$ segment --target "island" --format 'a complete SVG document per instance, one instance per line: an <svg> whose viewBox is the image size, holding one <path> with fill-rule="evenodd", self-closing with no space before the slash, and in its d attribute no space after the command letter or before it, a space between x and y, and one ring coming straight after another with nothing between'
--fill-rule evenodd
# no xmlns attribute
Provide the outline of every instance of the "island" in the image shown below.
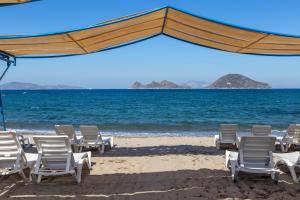
<svg viewBox="0 0 300 200"><path fill-rule="evenodd" d="M143 84L137 81L132 84L131 89L191 89L191 87L187 85L179 85L173 82L165 80L164 80L160 82L152 81L152 82L147 84Z"/></svg>
<svg viewBox="0 0 300 200"><path fill-rule="evenodd" d="M207 89L270 89L271 87L268 83L260 82L253 80L243 75L239 74L228 74L226 75L221 77L207 87Z"/></svg>
<svg viewBox="0 0 300 200"><path fill-rule="evenodd" d="M14 82L11 82L3 84L0 87L0 89L5 90L60 90L85 89L77 86L61 85L62 84L56 85L40 85L32 83Z"/></svg>

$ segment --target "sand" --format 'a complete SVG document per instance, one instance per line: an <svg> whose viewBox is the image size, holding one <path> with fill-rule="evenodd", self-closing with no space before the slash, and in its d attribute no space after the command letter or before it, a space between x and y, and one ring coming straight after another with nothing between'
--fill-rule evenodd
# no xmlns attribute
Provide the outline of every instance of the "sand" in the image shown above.
<svg viewBox="0 0 300 200"><path fill-rule="evenodd" d="M30 184L25 184L18 176L2 177L0 185L0 199L127 199L140 199L144 200L153 199L165 200L190 199L300 199L300 185L293 183L289 174L283 173L280 174L280 180L277 185L268 177L253 176L248 174L242 174L238 183L233 183L231 179L229 170L225 166L225 158L223 149L219 151L214 147L213 138L205 137L148 137L132 138L118 137L114 140L118 147L108 151L100 157L95 150L92 155L93 169L84 171L82 183L78 186L71 177L48 178L44 179L40 185Z"/></svg>

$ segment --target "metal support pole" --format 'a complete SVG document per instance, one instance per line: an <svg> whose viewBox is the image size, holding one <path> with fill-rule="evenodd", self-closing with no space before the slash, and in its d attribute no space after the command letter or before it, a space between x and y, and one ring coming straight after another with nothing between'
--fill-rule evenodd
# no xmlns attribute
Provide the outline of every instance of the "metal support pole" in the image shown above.
<svg viewBox="0 0 300 200"><path fill-rule="evenodd" d="M3 130L6 131L6 127L5 118L3 106L2 97L2 90L0 87L0 112L2 116L2 122ZM6 68L2 74L0 78L0 83L8 70L10 68L11 64L10 62L7 62L7 66Z"/></svg>
<svg viewBox="0 0 300 200"><path fill-rule="evenodd" d="M11 65L12 64L16 65L16 60L13 56L13 59L11 60L12 57L9 55L5 54L1 52L0 53L0 60L2 60L6 62L6 67L4 71L1 75L0 78L0 82L1 82ZM4 111L3 106L2 95L2 91L0 87L0 113L2 117L2 122L3 130L6 131L6 127Z"/></svg>
<svg viewBox="0 0 300 200"><path fill-rule="evenodd" d="M2 93L0 89L0 112L2 116L2 121L3 131L6 131L6 127L5 118L3 106L2 99Z"/></svg>

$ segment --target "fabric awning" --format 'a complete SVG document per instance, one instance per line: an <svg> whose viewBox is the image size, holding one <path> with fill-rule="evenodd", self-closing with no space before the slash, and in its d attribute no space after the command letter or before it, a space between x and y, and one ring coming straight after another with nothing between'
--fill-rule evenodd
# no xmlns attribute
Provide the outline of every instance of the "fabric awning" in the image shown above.
<svg viewBox="0 0 300 200"><path fill-rule="evenodd" d="M29 2L32 0L0 0L0 4L13 4L22 3Z"/></svg>
<svg viewBox="0 0 300 200"><path fill-rule="evenodd" d="M74 55L91 53L119 47L137 42L157 36L162 34L177 39L194 44L230 52L248 54L271 55L300 55L300 36L296 36L286 35L254 30L231 25L198 16L170 7L166 7L160 9L119 18L114 20L98 24L92 27L65 32L41 35L25 36L0 36L0 51L1 51L16 57L45 57Z"/></svg>

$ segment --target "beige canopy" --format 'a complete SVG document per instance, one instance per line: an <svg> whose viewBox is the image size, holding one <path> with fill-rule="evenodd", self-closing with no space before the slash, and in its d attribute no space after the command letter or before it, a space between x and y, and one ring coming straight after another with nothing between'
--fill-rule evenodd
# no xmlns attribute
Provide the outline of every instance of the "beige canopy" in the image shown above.
<svg viewBox="0 0 300 200"><path fill-rule="evenodd" d="M23 3L31 1L32 0L0 0L0 4L10 4L11 3L12 4Z"/></svg>
<svg viewBox="0 0 300 200"><path fill-rule="evenodd" d="M72 31L44 35L24 36L0 36L0 51L16 57L24 57L55 56L84 54L101 51L126 45L157 36L162 34L177 39L199 45L230 52L249 54L278 55L300 55L300 37L277 34L243 28L222 23L190 14L170 7L166 7L156 10L132 15L101 23L89 28Z"/></svg>

